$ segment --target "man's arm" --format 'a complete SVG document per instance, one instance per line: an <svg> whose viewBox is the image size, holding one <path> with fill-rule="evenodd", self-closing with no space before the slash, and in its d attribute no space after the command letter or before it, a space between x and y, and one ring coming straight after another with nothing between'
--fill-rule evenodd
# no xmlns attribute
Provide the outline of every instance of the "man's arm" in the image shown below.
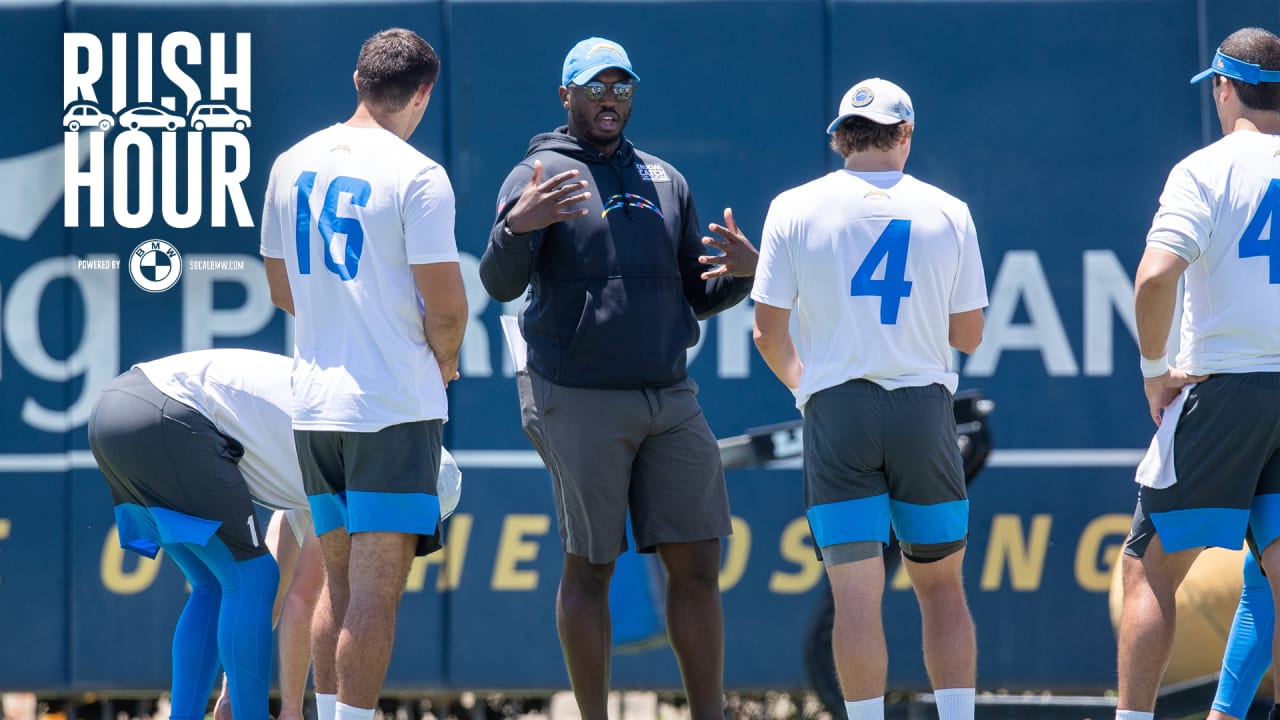
<svg viewBox="0 0 1280 720"><path fill-rule="evenodd" d="M977 348L981 341L985 322L982 308L949 315L949 344L954 348L967 354L971 353Z"/></svg>
<svg viewBox="0 0 1280 720"><path fill-rule="evenodd" d="M1204 376L1189 376L1183 371L1165 368L1163 373L1156 374L1167 353L1167 347L1176 305L1178 281L1189 264L1185 259L1169 251L1154 247L1147 247L1140 262L1135 281L1135 313L1140 352L1147 366L1153 366L1150 372L1144 371L1144 389L1148 399L1150 415L1157 426L1161 425L1161 414L1186 384L1203 380Z"/></svg>
<svg viewBox="0 0 1280 720"><path fill-rule="evenodd" d="M680 269L685 296L698 319L703 320L737 304L747 297L752 290L759 253L738 227L730 207L724 210L724 225L710 223L709 230L720 237L700 236L697 215L691 196L686 192L683 205L684 227L680 248ZM720 255L704 255L706 247L720 250Z"/></svg>
<svg viewBox="0 0 1280 720"><path fill-rule="evenodd" d="M1165 250L1149 247L1145 251L1138 268L1135 283L1135 310L1140 350L1144 358L1156 360L1166 357L1166 351L1176 306L1178 281L1188 266L1187 261L1175 254Z"/></svg>
<svg viewBox="0 0 1280 720"><path fill-rule="evenodd" d="M519 193L511 207L499 215L491 231L488 245L480 262L480 277L485 289L494 299L504 302L517 299L529 284L532 265L532 243L550 225L586 215L589 210L577 206L591 197L585 180L569 182L580 174L576 169L560 173L544 181L542 161L535 159L532 168L522 165L516 167L504 183L501 193L503 198Z"/></svg>
<svg viewBox="0 0 1280 720"><path fill-rule="evenodd" d="M766 363L773 372L788 388L795 390L799 385L803 368L789 333L790 309L776 307L757 301L755 307L753 338L758 349Z"/></svg>
<svg viewBox="0 0 1280 720"><path fill-rule="evenodd" d="M293 316L294 313L293 300L285 260L280 258L264 257L264 262L272 304Z"/></svg>
<svg viewBox="0 0 1280 720"><path fill-rule="evenodd" d="M458 354L466 327L468 316L468 304L458 262L443 262L411 266L416 286L424 302L424 329L427 341L439 365L442 378L446 384L457 378Z"/></svg>

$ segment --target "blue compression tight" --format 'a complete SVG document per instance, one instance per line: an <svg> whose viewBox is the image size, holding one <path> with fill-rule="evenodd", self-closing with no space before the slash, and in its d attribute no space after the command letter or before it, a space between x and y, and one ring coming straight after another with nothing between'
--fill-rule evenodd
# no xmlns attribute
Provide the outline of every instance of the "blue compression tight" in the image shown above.
<svg viewBox="0 0 1280 720"><path fill-rule="evenodd" d="M1237 718L1244 718L1253 700L1260 682L1272 659L1271 645L1275 621L1275 610L1269 582L1261 572L1252 552L1247 552L1243 570L1244 579L1243 590L1228 639L1216 695L1212 705L1213 709Z"/></svg>
<svg viewBox="0 0 1280 720"><path fill-rule="evenodd" d="M204 546L188 543L163 545L164 549L180 567L192 586L192 592L176 626L172 649L173 660L170 717L174 720L203 720L220 661L226 673L233 716L238 720L266 720L268 716L268 698L271 664L271 616L280 572L271 554L236 562L226 545L215 536Z"/></svg>

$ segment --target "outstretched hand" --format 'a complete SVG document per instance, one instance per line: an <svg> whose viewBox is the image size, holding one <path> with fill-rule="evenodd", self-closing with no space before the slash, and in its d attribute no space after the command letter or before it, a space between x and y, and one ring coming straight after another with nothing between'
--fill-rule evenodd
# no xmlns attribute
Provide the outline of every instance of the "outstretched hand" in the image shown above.
<svg viewBox="0 0 1280 720"><path fill-rule="evenodd" d="M588 186L587 181L567 182L579 174L579 170L575 169L560 173L543 182L543 167L540 160L534 160L532 176L517 201L505 218L506 226L512 233L521 234L545 228L555 223L586 215L590 210L575 206L591 198L590 192L581 192Z"/></svg>
<svg viewBox="0 0 1280 720"><path fill-rule="evenodd" d="M701 264L717 266L701 275L704 280L727 275L738 277L749 277L755 274L759 253L738 227L731 208L724 208L724 226L712 222L709 226L710 231L722 237L718 238L707 236L702 237L702 245L722 251L722 255L704 255L697 258Z"/></svg>

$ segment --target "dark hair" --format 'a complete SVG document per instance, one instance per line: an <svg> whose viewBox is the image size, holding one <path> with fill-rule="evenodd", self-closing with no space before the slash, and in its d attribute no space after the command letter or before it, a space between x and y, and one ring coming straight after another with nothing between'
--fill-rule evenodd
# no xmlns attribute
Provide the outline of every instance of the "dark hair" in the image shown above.
<svg viewBox="0 0 1280 720"><path fill-rule="evenodd" d="M833 134L830 141L830 147L846 159L852 153L865 151L873 148L881 150L890 150L911 134L910 126L904 121L893 125L884 125L859 116L852 116L842 121Z"/></svg>
<svg viewBox="0 0 1280 720"><path fill-rule="evenodd" d="M1244 28L1233 33L1225 39L1220 47L1222 53L1232 58L1260 66L1262 70L1271 70L1280 71L1280 39L1275 34L1260 28ZM1244 107L1255 110L1272 111L1280 111L1280 82L1265 82L1254 85L1230 78L1223 78L1231 82Z"/></svg>
<svg viewBox="0 0 1280 720"><path fill-rule="evenodd" d="M432 85L437 79L440 68L440 60L432 46L414 32L399 27L376 33L362 44L357 64L357 91L360 102L385 111L394 112L403 109L421 85Z"/></svg>

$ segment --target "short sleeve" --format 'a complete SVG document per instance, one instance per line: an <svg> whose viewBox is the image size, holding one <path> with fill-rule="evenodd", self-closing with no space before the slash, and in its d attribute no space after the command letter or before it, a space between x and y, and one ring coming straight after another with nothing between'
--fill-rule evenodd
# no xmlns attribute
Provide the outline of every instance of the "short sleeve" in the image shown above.
<svg viewBox="0 0 1280 720"><path fill-rule="evenodd" d="M1160 204L1147 237L1147 245L1172 252L1188 262L1194 262L1202 252L1202 242L1209 237L1212 227L1212 210L1203 188L1185 164L1179 164L1171 172L1160 198Z"/></svg>
<svg viewBox="0 0 1280 720"><path fill-rule="evenodd" d="M409 264L416 265L459 261L455 235L455 198L449 179L443 168L438 165L433 165L419 172L406 186L403 211L406 254Z"/></svg>
<svg viewBox="0 0 1280 720"><path fill-rule="evenodd" d="M972 217L966 209L965 216L966 226L964 230L956 279L950 298L950 315L987 307L988 299L985 275L975 228Z"/></svg>
<svg viewBox="0 0 1280 720"><path fill-rule="evenodd" d="M767 214L761 240L761 250L751 297L754 301L780 308L791 309L798 294L798 285L792 259L794 228L790 214L775 198Z"/></svg>
<svg viewBox="0 0 1280 720"><path fill-rule="evenodd" d="M276 200L277 166L273 165L269 178L262 214L262 225L260 245L260 255L269 258L284 258L284 244L282 217L283 213L288 208L280 208Z"/></svg>

